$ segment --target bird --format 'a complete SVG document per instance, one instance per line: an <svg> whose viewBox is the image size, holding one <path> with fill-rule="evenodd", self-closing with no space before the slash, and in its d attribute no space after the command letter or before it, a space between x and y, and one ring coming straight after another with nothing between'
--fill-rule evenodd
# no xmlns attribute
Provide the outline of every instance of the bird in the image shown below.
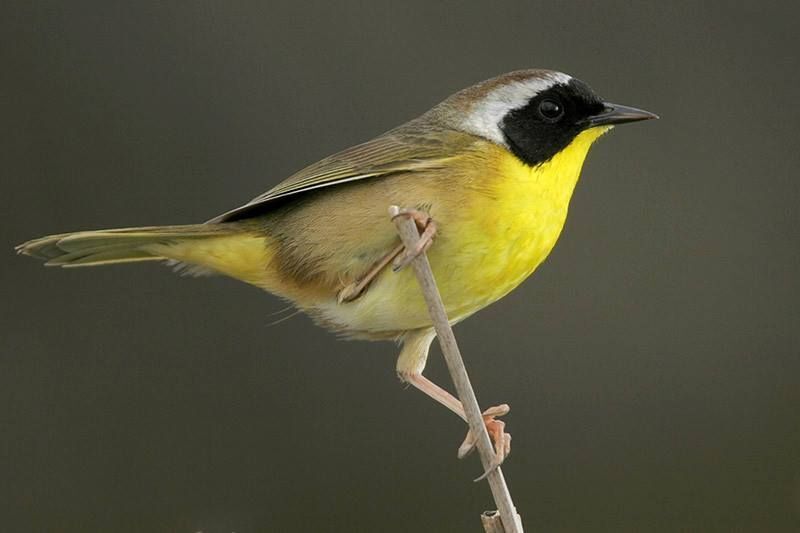
<svg viewBox="0 0 800 533"><path fill-rule="evenodd" d="M286 300L326 329L348 338L398 341L401 346L395 369L400 379L437 401L466 421L462 402L423 375L435 331L411 269L403 267L424 251L428 257L450 322L455 325L509 293L531 275L552 251L564 227L571 198L589 150L595 141L616 125L657 118L652 112L604 101L585 83L563 72L528 68L503 74L456 92L421 115L366 142L340 151L304 168L252 200L203 223L84 231L50 235L19 244L16 252L44 260L46 265L70 268L158 260L191 275L222 274L242 281ZM484 421L494 444L497 465L510 453L511 437L499 417L509 412L507 403L484 410ZM405 250L386 211L391 205L404 206L398 215L413 219L422 235L415 249ZM461 458L475 448L476 437L469 433L457 453Z"/></svg>

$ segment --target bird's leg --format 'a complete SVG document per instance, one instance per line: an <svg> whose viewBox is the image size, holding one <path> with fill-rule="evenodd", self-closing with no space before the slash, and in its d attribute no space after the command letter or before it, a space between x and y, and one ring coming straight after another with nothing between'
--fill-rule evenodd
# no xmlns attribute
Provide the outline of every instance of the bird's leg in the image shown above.
<svg viewBox="0 0 800 533"><path fill-rule="evenodd" d="M337 295L338 303L344 303L352 301L358 298L380 272L403 251L404 247L401 243L390 252L374 263L366 273L354 282L347 285L340 290Z"/></svg>
<svg viewBox="0 0 800 533"><path fill-rule="evenodd" d="M494 418L507 414L510 410L509 404L501 404L487 409L482 413L485 426L494 444L495 450L495 466L499 466L510 453L511 449L511 435L505 432L505 422ZM429 380L421 374L400 375L402 380L410 384L449 409L466 422L467 419L461 402L450 393ZM457 456L460 460L465 457L475 449L477 442L477 435L470 429L458 450Z"/></svg>
<svg viewBox="0 0 800 533"><path fill-rule="evenodd" d="M418 256L429 248L436 233L436 224L427 213L416 210L404 210L396 216L409 216L415 221L420 232L420 239L414 250L407 251L403 256L399 257L405 248L401 243L373 264L367 272L356 280L342 288L337 295L337 299L340 304L352 301L359 297L381 271L397 258L393 266L393 270L397 271L405 266Z"/></svg>
<svg viewBox="0 0 800 533"><path fill-rule="evenodd" d="M431 330L418 330L406 334L402 350L397 362L397 371L402 381L408 383L446 407L466 422L467 420L462 403L454 396L422 375L430 344L435 337L435 333ZM486 409L483 413L483 419L488 432L494 443L496 458L492 468L499 466L510 453L511 449L511 435L505 432L505 423L494 418L507 414L511 409L506 403ZM465 439L458 451L458 457L462 458L469 454L475 447L477 442L477 436L470 429Z"/></svg>

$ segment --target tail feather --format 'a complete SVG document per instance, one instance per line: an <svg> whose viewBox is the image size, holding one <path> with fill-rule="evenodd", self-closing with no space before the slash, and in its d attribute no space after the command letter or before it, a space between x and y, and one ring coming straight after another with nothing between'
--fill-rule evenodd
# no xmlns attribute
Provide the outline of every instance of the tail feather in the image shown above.
<svg viewBox="0 0 800 533"><path fill-rule="evenodd" d="M263 275L268 258L264 237L257 229L244 223L224 223L175 226L160 226L75 232L48 236L26 242L16 247L17 253L43 259L46 265L70 268L145 261L166 261L170 264L182 267L184 271L197 274L213 271L224 273L251 283L258 283Z"/></svg>
<svg viewBox="0 0 800 533"><path fill-rule="evenodd" d="M75 232L48 236L26 242L16 247L18 253L45 260L47 265L69 267L148 260L162 260L170 258L158 254L152 249L153 245L168 245L188 240L224 235L231 228L220 225L187 225L185 226L163 226Z"/></svg>
<svg viewBox="0 0 800 533"><path fill-rule="evenodd" d="M72 251L50 259L45 262L45 266L59 266L67 268L87 266L95 266L119 263L124 263L142 261L154 261L163 260L164 258L158 256L154 256L151 252L143 250L130 249L128 245L123 245L119 246L112 246L98 247L81 250Z"/></svg>

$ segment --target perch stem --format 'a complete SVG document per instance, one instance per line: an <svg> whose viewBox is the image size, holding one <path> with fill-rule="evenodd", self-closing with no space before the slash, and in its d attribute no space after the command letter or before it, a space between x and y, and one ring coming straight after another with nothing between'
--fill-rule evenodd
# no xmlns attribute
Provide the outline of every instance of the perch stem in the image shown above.
<svg viewBox="0 0 800 533"><path fill-rule="evenodd" d="M495 462L495 453L483 419L482 414L451 327L426 254L421 252L411 263L426 302L449 372L454 383L457 394L463 406L470 429L478 436L477 447L495 503L504 529L498 530L496 520L489 520L490 525L496 528L488 531L505 531L505 533L523 533L522 524L514 506L510 493L501 469ZM391 206L389 211L406 250L413 250L420 237L416 224L409 218L401 216L401 209L397 206ZM487 527L487 520L482 518L482 523Z"/></svg>

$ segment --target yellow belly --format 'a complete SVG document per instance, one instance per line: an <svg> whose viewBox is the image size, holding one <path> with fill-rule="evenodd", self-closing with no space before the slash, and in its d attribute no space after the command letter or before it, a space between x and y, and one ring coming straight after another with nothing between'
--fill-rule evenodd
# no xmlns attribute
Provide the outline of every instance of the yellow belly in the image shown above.
<svg viewBox="0 0 800 533"><path fill-rule="evenodd" d="M501 147L492 148L497 152L484 160L494 162L486 171L491 187L487 194L468 194L469 201L457 207L463 218L443 228L428 255L449 316L454 323L461 320L504 296L525 280L548 255L557 241L566 220L569 202L589 148L608 128L594 128L583 132L565 149L548 162L537 167L529 167ZM398 273L384 272L361 298L350 304L338 306L334 301L322 305L318 310L331 321L347 326L347 330L368 333L396 332L430 326L430 320L411 268Z"/></svg>

